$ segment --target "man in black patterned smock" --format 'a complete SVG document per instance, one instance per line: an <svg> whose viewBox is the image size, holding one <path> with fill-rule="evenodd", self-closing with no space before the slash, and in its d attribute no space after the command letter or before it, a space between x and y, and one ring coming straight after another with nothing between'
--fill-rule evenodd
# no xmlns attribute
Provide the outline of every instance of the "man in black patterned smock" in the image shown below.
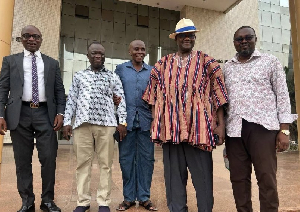
<svg viewBox="0 0 300 212"><path fill-rule="evenodd" d="M66 107L64 123L64 136L68 141L72 133L71 123L73 116L75 119L73 124L74 144L74 149L77 160L77 165L76 174L78 198L77 202L77 206L74 212L84 212L89 211L91 199L90 188L91 168L94 152L95 150L97 157L100 170L100 178L97 193L97 202L99 206L99 212L106 212L110 211L108 206L111 201L110 197L111 189L111 167L113 162L114 142L113 134L117 128L123 138L126 134L126 110L124 94L122 84L119 78L115 73L108 70L104 67L105 55L105 48L98 42L94 42L88 46L88 52L87 56L91 64L87 69L76 73L73 79L72 85L70 89ZM113 93L121 97L121 101L117 109L120 123L117 127L117 123L114 112Z"/></svg>

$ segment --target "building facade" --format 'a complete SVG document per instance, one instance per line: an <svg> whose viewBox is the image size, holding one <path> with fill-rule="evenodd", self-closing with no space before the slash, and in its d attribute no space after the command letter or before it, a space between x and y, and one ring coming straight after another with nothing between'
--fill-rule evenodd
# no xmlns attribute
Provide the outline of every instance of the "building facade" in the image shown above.
<svg viewBox="0 0 300 212"><path fill-rule="evenodd" d="M276 55L284 66L288 66L288 60L292 53L290 50L291 34L298 28L291 26L289 4L300 4L295 0L228 0L224 1L214 0L162 0L158 2L153 0L39 0L3 0L3 7L14 1L12 22L11 41L8 42L11 55L23 50L22 44L16 41L16 37L20 36L21 29L25 26L31 24L39 28L43 35L43 43L41 47L42 52L60 61L63 80L67 94L75 72L86 68L89 64L86 56L88 44L96 40L101 42L106 50L106 60L105 65L109 70L113 71L116 65L130 59L128 52L128 44L135 39L140 39L145 42L147 50L146 62L153 65L160 56L176 51L176 42L167 37L174 31L176 24L180 18L189 18L193 20L196 26L200 31L197 35L195 49L201 50L217 59L220 63L224 63L236 53L233 44L233 35L237 28L244 25L251 26L255 29L258 38L257 49ZM297 11L293 6L293 20L297 20L295 15ZM6 134L4 142L10 142L10 137ZM299 58L294 56L294 67ZM291 22L296 26L297 21L293 22L291 16ZM294 53L298 51L298 47L293 49ZM294 39L299 38L296 33ZM295 81L299 80L297 75ZM295 72L299 70L294 68Z"/></svg>

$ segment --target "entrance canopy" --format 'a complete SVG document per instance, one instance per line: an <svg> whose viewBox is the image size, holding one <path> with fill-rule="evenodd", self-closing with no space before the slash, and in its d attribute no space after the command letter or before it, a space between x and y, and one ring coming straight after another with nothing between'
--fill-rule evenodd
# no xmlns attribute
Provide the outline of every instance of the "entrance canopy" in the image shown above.
<svg viewBox="0 0 300 212"><path fill-rule="evenodd" d="M226 13L227 12L236 5L242 1L243 0L119 0L122 1L130 2L132 3L145 5L153 7L157 7L166 9L170 10L181 11L181 10L185 5L194 7L207 9Z"/></svg>

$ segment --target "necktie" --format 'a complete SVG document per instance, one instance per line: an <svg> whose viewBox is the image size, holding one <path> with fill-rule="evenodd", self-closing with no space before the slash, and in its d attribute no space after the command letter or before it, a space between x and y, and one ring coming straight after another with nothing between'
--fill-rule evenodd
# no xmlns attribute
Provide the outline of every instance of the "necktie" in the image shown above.
<svg viewBox="0 0 300 212"><path fill-rule="evenodd" d="M33 53L31 53L32 57L32 100L33 104L37 105L39 103L39 99L38 84L38 77L37 70L36 59L36 55Z"/></svg>

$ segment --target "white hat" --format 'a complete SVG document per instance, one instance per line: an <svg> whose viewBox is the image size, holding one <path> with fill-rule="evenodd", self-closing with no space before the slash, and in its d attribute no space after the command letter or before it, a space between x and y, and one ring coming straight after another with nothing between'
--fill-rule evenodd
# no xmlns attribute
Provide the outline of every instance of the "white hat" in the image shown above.
<svg viewBox="0 0 300 212"><path fill-rule="evenodd" d="M199 30L197 30L192 20L183 18L183 19L180 20L177 24L175 29L175 33L170 34L169 37L169 38L174 39L177 34L191 32L199 32Z"/></svg>

